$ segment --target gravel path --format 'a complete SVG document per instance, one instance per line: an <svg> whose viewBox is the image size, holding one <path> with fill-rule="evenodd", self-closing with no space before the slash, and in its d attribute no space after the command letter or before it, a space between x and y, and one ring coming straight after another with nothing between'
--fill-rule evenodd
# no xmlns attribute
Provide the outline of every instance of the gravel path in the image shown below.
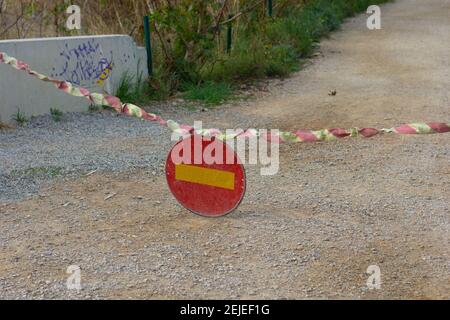
<svg viewBox="0 0 450 320"><path fill-rule="evenodd" d="M237 211L223 219L204 219L188 213L176 203L167 188L162 165L171 144L169 131L159 126L107 113L99 114L68 114L63 122L55 123L47 117L37 118L26 128L0 133L0 226L0 298L48 298L77 299L134 298L157 299L216 298L251 299L260 298L441 299L450 299L449 218L450 196L450 135L410 136L384 135L368 139L358 138L329 143L282 145L280 173L274 177L260 177L258 167L247 166L248 188L246 197ZM450 23L448 16L450 1L438 0L426 1L398 0L382 7L383 31L366 30L364 15L350 19L340 31L321 43L321 50L305 70L284 81L274 80L252 100L228 105L204 113L162 108L163 115L192 124L194 119L204 120L205 125L226 128L254 126L285 129L360 126L386 127L409 121L449 121L450 58L448 54ZM83 290L78 293L66 289L66 268L70 265L81 266ZM382 283L380 290L368 290L366 269L371 265L380 266ZM327 96L332 89L337 89L337 97Z"/></svg>
<svg viewBox="0 0 450 320"><path fill-rule="evenodd" d="M20 197L35 193L43 183L56 176L75 176L85 174L95 170L116 172L130 169L143 168L151 172L159 168L159 164L165 160L167 149L171 144L169 131L163 127L151 124L124 116L118 116L113 113L106 112L102 113L67 113L62 122L54 122L50 116L35 117L26 127L15 130L8 130L1 133L0 152L0 186L2 190L0 201L16 200Z"/></svg>

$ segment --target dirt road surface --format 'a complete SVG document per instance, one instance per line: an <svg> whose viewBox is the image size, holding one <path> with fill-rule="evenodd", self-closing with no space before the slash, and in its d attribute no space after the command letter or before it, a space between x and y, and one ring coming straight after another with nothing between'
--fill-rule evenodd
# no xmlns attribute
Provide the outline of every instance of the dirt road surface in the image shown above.
<svg viewBox="0 0 450 320"><path fill-rule="evenodd" d="M151 162L153 167L104 169L87 176L80 172L55 178L27 196L17 199L11 195L0 203L0 297L17 299L32 298L93 299L116 298L174 299L201 298L264 299L346 298L355 299L450 299L449 227L450 223L450 138L448 134L424 136L382 135L370 139L356 138L327 143L286 145L281 146L280 172L274 177L261 177L257 167L247 166L248 188L246 197L237 211L222 219L206 219L192 215L175 202L166 185L162 166L170 145L169 132L164 130L151 135L130 138L125 134L113 136L115 129L132 127L135 120L105 124L108 134L88 141L91 152L124 155L133 154L141 157L155 149L157 140L166 141ZM259 93L256 99L221 107L205 113L177 113L172 115L192 124L192 120L203 120L205 126L222 128L253 127L286 129L344 127L390 127L396 124L421 121L450 122L450 0L399 0L382 7L382 30L369 31L366 27L366 14L349 19L338 32L323 40L317 54L302 71L283 81L270 81L269 92ZM25 130L31 137L13 139L10 132L2 138L2 162L10 165L23 159L6 159L10 153L23 143L37 144L48 156L70 145L60 141L49 149L38 140L32 142L32 129ZM80 265L82 290L78 292L66 289L66 268L71 265ZM367 268L376 264L381 270L381 290L369 290ZM75 121L62 124L70 137ZM73 159L82 158L72 146ZM36 149L33 161L42 161ZM328 96L329 90L337 90L337 96Z"/></svg>

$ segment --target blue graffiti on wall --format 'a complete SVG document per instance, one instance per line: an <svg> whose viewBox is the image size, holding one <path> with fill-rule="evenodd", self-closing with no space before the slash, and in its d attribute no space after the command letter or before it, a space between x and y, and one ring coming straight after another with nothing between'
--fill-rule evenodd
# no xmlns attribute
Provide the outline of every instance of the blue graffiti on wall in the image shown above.
<svg viewBox="0 0 450 320"><path fill-rule="evenodd" d="M109 76L113 63L112 50L109 58L105 57L101 50L101 46L93 40L89 40L71 48L66 42L65 47L64 47L59 54L62 61L62 64L53 68L53 77L63 78L65 80L77 85L94 86L102 75L102 80L105 80L105 73Z"/></svg>

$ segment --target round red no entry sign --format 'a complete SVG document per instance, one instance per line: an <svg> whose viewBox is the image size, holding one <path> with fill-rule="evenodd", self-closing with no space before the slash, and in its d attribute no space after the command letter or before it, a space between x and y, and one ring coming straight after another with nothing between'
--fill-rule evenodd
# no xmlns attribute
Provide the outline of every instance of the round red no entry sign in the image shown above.
<svg viewBox="0 0 450 320"><path fill-rule="evenodd" d="M196 134L177 143L170 152L166 164L166 176L169 187L174 196L185 208L197 214L208 217L219 217L228 214L236 209L244 197L246 185L244 168L234 150L220 139L209 139Z"/></svg>

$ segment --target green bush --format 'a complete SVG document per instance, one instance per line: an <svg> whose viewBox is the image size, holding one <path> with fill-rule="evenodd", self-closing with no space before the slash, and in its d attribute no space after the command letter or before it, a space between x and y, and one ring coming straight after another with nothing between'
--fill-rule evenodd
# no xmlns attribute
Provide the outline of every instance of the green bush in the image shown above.
<svg viewBox="0 0 450 320"><path fill-rule="evenodd" d="M267 62L265 44L261 38L248 39L246 36L236 40L230 55L222 55L210 73L204 76L208 79L212 79L215 81L221 81L242 80L260 78L264 76Z"/></svg>
<svg viewBox="0 0 450 320"><path fill-rule="evenodd" d="M257 0L239 0L240 10L246 12L231 23L233 27L233 42L231 52L226 52L226 37L228 24L219 22L226 20L229 12L221 10L226 7L215 1L209 2L201 0L181 0L172 5L168 5L162 0L152 15L159 43L155 44L155 72L150 82L149 96L153 98L164 98L181 89L185 91L184 95L187 99L200 100L212 103L223 100L219 97L229 95L230 88L227 83L265 77L284 77L299 69L299 59L309 57L322 37L339 28L345 18L366 10L369 5L382 3L390 0L278 0L272 19L268 17L265 6L257 5ZM125 83L119 91L120 95L132 101L139 100L138 92ZM218 84L225 83L223 88Z"/></svg>
<svg viewBox="0 0 450 320"><path fill-rule="evenodd" d="M50 108L50 113L52 117L52 119L56 122L57 122L61 121L64 115L64 113L60 110L56 108Z"/></svg>
<svg viewBox="0 0 450 320"><path fill-rule="evenodd" d="M25 113L21 112L19 108L16 113L12 116L12 119L20 126L24 126L27 122L28 124L29 119L26 117Z"/></svg>
<svg viewBox="0 0 450 320"><path fill-rule="evenodd" d="M208 81L203 84L199 85L187 84L182 95L185 99L189 100L200 101L206 104L213 105L219 104L224 102L229 99L233 92L231 86L228 84L223 82L221 83L216 83Z"/></svg>
<svg viewBox="0 0 450 320"><path fill-rule="evenodd" d="M292 45L286 44L272 46L268 51L268 62L265 70L265 74L270 77L278 76L283 77L294 71L298 70L299 63L298 60L298 56L295 49Z"/></svg>

